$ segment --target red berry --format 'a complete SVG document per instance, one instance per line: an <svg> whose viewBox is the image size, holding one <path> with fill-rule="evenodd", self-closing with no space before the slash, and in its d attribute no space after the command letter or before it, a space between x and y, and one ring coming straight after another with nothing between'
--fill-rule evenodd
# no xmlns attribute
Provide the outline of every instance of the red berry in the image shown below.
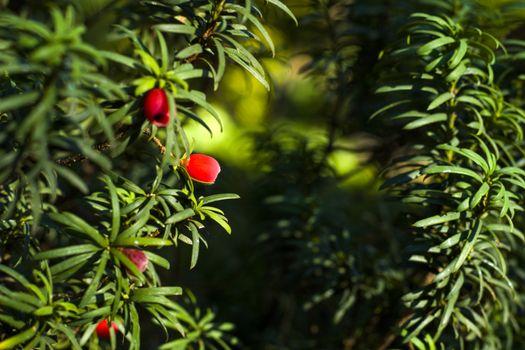
<svg viewBox="0 0 525 350"><path fill-rule="evenodd" d="M134 264L138 269L139 271L143 272L147 269L148 263L148 258L145 253L141 250L130 248L123 248L122 251Z"/></svg>
<svg viewBox="0 0 525 350"><path fill-rule="evenodd" d="M202 154L193 154L187 159L183 163L192 179L203 183L210 184L214 183L218 175L221 170L220 166L217 160L212 157Z"/></svg>
<svg viewBox="0 0 525 350"><path fill-rule="evenodd" d="M149 91L146 95L144 101L144 113L147 119L154 125L160 127L166 127L168 124L170 119L169 110L169 106L167 96L164 90L159 88L156 88Z"/></svg>
<svg viewBox="0 0 525 350"><path fill-rule="evenodd" d="M96 329L97 336L100 338L106 338L106 339L110 337L110 330L107 319L104 319L97 324ZM111 322L111 325L115 332L117 332L118 328L115 322Z"/></svg>

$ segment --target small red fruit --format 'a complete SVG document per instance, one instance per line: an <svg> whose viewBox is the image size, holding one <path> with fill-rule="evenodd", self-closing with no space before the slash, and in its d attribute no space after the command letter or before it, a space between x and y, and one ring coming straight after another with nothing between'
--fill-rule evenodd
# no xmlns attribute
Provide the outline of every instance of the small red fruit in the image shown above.
<svg viewBox="0 0 525 350"><path fill-rule="evenodd" d="M122 251L133 263L138 269L139 271L143 272L147 269L148 263L148 258L145 253L141 250L130 248L123 248Z"/></svg>
<svg viewBox="0 0 525 350"><path fill-rule="evenodd" d="M217 160L207 155L201 154L191 154L189 158L183 161L183 165L185 166L188 173L192 179L202 183L209 184L213 184L221 170L220 166Z"/></svg>
<svg viewBox="0 0 525 350"><path fill-rule="evenodd" d="M146 95L144 99L144 103L143 107L146 118L154 125L160 127L166 127L170 120L168 99L164 89L156 88L149 91Z"/></svg>
<svg viewBox="0 0 525 350"><path fill-rule="evenodd" d="M110 337L110 329L108 324L108 320L104 319L97 324L96 329L97 336L100 338L106 338L106 339ZM116 332L118 331L118 327L115 322L111 322L111 326L114 330Z"/></svg>

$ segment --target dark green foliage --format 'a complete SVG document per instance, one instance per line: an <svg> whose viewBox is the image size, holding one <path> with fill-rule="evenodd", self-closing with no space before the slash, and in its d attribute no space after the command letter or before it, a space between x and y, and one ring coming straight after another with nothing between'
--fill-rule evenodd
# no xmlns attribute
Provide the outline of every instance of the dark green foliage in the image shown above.
<svg viewBox="0 0 525 350"><path fill-rule="evenodd" d="M397 253L403 241L403 233L394 228L395 208L365 191L356 191L341 198L334 171L323 156L325 143L309 142L304 136L291 134L281 130L269 135L260 135L256 148L264 151L259 154L261 164L273 164L273 168L259 181L261 195L265 198L262 211L265 215L260 218L265 224L260 244L269 252L267 258L278 266L270 277L278 288L296 296L308 318L297 322L302 327L308 328L312 334L304 334L302 341L297 334L289 343L292 348L338 348L344 342L364 342L362 329L369 327L389 327L389 323L401 317L399 300L402 294L405 275L400 258ZM366 339L367 346L378 346L384 341L382 332ZM355 210L355 202L360 202L360 210ZM370 305L376 305L374 310L369 309ZM382 242L394 242L387 246ZM305 317L298 312L297 318Z"/></svg>

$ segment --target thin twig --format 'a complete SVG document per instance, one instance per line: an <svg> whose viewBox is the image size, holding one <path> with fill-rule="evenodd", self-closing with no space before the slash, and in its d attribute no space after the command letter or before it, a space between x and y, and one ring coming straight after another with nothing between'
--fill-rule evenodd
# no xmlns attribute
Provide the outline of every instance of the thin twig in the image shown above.
<svg viewBox="0 0 525 350"><path fill-rule="evenodd" d="M159 148L160 153L163 154L166 152L166 148L162 143L157 137L154 136L149 139ZM144 134L147 136L151 136L151 132L150 129L146 129L142 130L143 133Z"/></svg>
<svg viewBox="0 0 525 350"><path fill-rule="evenodd" d="M66 166L70 166L75 163L86 160L88 158L82 154L76 154L63 158L55 160L57 164ZM101 152L106 152L111 150L111 144L107 142L103 142L93 146L93 150L94 149ZM159 138L155 137L148 138L158 147L161 154L164 154L166 151L166 147L162 143ZM128 128L124 128L120 130L116 139L119 139L123 137ZM150 129L145 129L141 132L147 136L151 136L151 132ZM172 157L176 156L172 153Z"/></svg>

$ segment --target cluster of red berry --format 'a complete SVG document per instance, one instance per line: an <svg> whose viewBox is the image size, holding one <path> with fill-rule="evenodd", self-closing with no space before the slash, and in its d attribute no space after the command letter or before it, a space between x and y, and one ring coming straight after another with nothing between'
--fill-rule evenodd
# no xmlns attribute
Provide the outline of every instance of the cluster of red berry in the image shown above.
<svg viewBox="0 0 525 350"><path fill-rule="evenodd" d="M130 248L121 249L122 253L126 255L129 260L135 265L140 272L145 272L147 268L149 260L146 254L142 250ZM98 323L95 330L99 338L108 339L110 336L110 326L108 320L104 319ZM111 326L116 333L118 331L118 327L115 322L111 322Z"/></svg>
<svg viewBox="0 0 525 350"><path fill-rule="evenodd" d="M202 183L209 184L214 183L221 169L219 164L215 158L202 154L192 154L181 161L181 165L185 167L190 177L194 180ZM168 99L164 90L157 88L149 91L144 100L144 113L147 119L154 125L158 127L166 127L170 120ZM130 248L123 248L122 251L138 269L139 271L143 272L147 269L148 263L148 257L142 250ZM110 337L110 324L106 318L97 324L96 331L98 337L106 339ZM116 333L119 328L115 322L111 322L111 326Z"/></svg>
<svg viewBox="0 0 525 350"><path fill-rule="evenodd" d="M187 158L182 160L181 164L185 167L192 179L203 183L210 184L214 183L221 169L219 163L212 157L201 154L192 154ZM146 95L144 101L144 115L152 124L158 127L165 127L170 123L169 105L167 96L164 90L159 88L156 88L149 91Z"/></svg>

